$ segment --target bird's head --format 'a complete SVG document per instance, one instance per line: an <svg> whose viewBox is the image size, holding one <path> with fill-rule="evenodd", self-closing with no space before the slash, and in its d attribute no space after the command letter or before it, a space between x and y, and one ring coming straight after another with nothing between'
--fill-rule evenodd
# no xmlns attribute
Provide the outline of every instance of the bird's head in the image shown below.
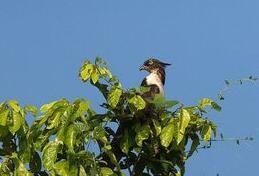
<svg viewBox="0 0 259 176"><path fill-rule="evenodd" d="M159 69L163 69L164 70L166 66L168 66L172 64L165 63L158 60L158 59L151 58L147 60L146 60L142 66L141 65L140 70L145 70L151 73L151 72L155 71Z"/></svg>

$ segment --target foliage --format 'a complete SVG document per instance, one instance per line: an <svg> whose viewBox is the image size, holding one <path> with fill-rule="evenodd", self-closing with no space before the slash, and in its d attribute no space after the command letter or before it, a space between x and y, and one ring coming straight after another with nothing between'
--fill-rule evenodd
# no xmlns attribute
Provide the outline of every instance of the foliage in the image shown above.
<svg viewBox="0 0 259 176"><path fill-rule="evenodd" d="M24 176L37 175L44 175L81 176L92 175L111 176L128 174L132 175L184 175L186 160L193 155L200 145L207 145L213 134L216 135L216 125L207 118L208 107L220 112L220 106L211 99L203 98L194 106L185 106L177 101L170 101L158 96L151 101L143 100L141 94L149 90L142 87L125 90L118 79L112 75L105 62L98 57L94 64L87 60L81 67L79 75L82 81L87 82L96 87L104 97L105 101L101 106L105 109L104 113L98 113L91 108L89 101L82 98L71 102L66 99L61 99L44 105L38 109L31 105L23 107L15 100L7 101L0 104L0 175L6 176L11 175ZM115 144L116 132L116 127L124 123L123 135ZM35 120L30 125L27 120L28 116L34 116ZM89 150L89 145L96 148ZM115 149L117 144L120 149ZM123 153L119 157L118 153Z"/></svg>

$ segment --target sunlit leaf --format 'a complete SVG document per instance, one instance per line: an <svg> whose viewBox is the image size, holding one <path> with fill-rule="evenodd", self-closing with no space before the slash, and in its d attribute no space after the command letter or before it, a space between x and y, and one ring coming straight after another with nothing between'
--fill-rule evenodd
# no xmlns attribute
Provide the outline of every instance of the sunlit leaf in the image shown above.
<svg viewBox="0 0 259 176"><path fill-rule="evenodd" d="M80 77L83 81L87 81L91 76L92 73L94 69L94 65L89 63L90 62L86 62L81 68L79 76L80 76Z"/></svg>
<svg viewBox="0 0 259 176"><path fill-rule="evenodd" d="M48 104L43 105L40 109L41 112L47 112L47 111L55 109L61 107L65 107L69 105L69 104L68 100L64 99L60 99L60 100L52 102Z"/></svg>
<svg viewBox="0 0 259 176"><path fill-rule="evenodd" d="M5 109L7 110L2 110L4 111L0 112L0 125L2 126L6 126L7 124L8 119L8 115L10 111L11 110Z"/></svg>
<svg viewBox="0 0 259 176"><path fill-rule="evenodd" d="M185 131L189 123L191 118L190 119L190 115L189 113L186 109L182 109L180 113L180 117L178 118L180 118L179 129L177 140L178 145L182 140L184 137Z"/></svg>
<svg viewBox="0 0 259 176"><path fill-rule="evenodd" d="M208 98L204 98L202 99L201 99L199 103L199 107L203 109L208 106L210 106L214 109L219 112L220 110L221 112L221 107L215 102L212 100Z"/></svg>
<svg viewBox="0 0 259 176"><path fill-rule="evenodd" d="M214 101L208 98L204 98L200 100L199 103L199 107L204 108L208 106L211 106L211 103Z"/></svg>
<svg viewBox="0 0 259 176"><path fill-rule="evenodd" d="M120 98L122 94L122 91L119 87L115 86L114 86L111 90L108 95L108 99L107 100L109 105L113 108L115 108L119 102Z"/></svg>
<svg viewBox="0 0 259 176"><path fill-rule="evenodd" d="M74 104L74 109L75 113L74 116L79 117L83 115L89 108L90 106L90 102L83 99L79 99L75 101Z"/></svg>
<svg viewBox="0 0 259 176"><path fill-rule="evenodd" d="M61 121L60 117L64 114L62 113L64 112L56 111L51 118L48 119L48 126L45 128L50 129L55 128L59 126L61 122Z"/></svg>
<svg viewBox="0 0 259 176"><path fill-rule="evenodd" d="M27 114L28 112L32 113L33 116L37 116L38 112L38 111L37 107L36 107L32 105L27 105L27 107L26 105L24 109Z"/></svg>
<svg viewBox="0 0 259 176"><path fill-rule="evenodd" d="M165 147L168 147L171 143L176 132L177 132L176 129L177 131L176 127L177 123L175 119L172 119L162 130L160 136L161 145Z"/></svg>
<svg viewBox="0 0 259 176"><path fill-rule="evenodd" d="M11 118L10 123L8 123L8 127L10 132L13 134L17 132L20 128L22 124L24 119L23 119L22 115L18 112L13 112L13 116L9 118Z"/></svg>
<svg viewBox="0 0 259 176"><path fill-rule="evenodd" d="M150 128L148 124L143 124L145 125L138 125L135 129L136 134L135 139L137 145L141 147L144 140L148 139L148 138L150 134Z"/></svg>
<svg viewBox="0 0 259 176"><path fill-rule="evenodd" d="M99 80L99 75L97 69L94 69L91 75L91 79L94 84Z"/></svg>
<svg viewBox="0 0 259 176"><path fill-rule="evenodd" d="M131 106L132 107L137 110L141 110L145 108L146 103L145 102L142 98L142 97L138 95L135 95L128 100L128 101Z"/></svg>
<svg viewBox="0 0 259 176"><path fill-rule="evenodd" d="M132 137L129 133L129 130L127 129L125 129L123 134L124 134L120 143L120 147L122 151L123 152L127 154L128 154L128 152L133 143L132 141Z"/></svg>
<svg viewBox="0 0 259 176"><path fill-rule="evenodd" d="M68 162L70 161L62 160L64 161L60 161L55 164L54 167L53 167L57 175L66 176L78 176L78 168L75 164L77 163Z"/></svg>
<svg viewBox="0 0 259 176"><path fill-rule="evenodd" d="M154 104L156 104L154 105L158 108L162 108L166 109L171 108L180 103L178 102L180 101L171 100L167 100L162 96L158 94L153 98L155 99L150 102Z"/></svg>
<svg viewBox="0 0 259 176"><path fill-rule="evenodd" d="M77 131L76 127L72 124L68 127L67 128L65 134L65 140L64 142L68 148L68 150L74 152L74 146L76 139Z"/></svg>
<svg viewBox="0 0 259 176"><path fill-rule="evenodd" d="M16 100L10 100L9 102L8 100L8 105L16 112L20 112L21 110L21 108Z"/></svg>
<svg viewBox="0 0 259 176"><path fill-rule="evenodd" d="M96 140L100 140L100 141L105 144L109 141L108 140L106 136L106 131L100 126L96 127L95 127L93 131L93 136Z"/></svg>
<svg viewBox="0 0 259 176"><path fill-rule="evenodd" d="M51 170L53 167L56 161L58 152L60 151L61 147L61 142L59 141L51 141L53 142L49 142L44 148L42 152L43 164L44 168L47 170Z"/></svg>
<svg viewBox="0 0 259 176"><path fill-rule="evenodd" d="M211 126L207 124L203 127L203 128L201 132L201 135L204 140L204 141L208 142L210 140L212 132Z"/></svg>
<svg viewBox="0 0 259 176"><path fill-rule="evenodd" d="M161 124L156 120L154 119L152 119L153 124L155 128L155 131L157 136L160 135L160 134L162 130Z"/></svg>
<svg viewBox="0 0 259 176"><path fill-rule="evenodd" d="M25 166L19 159L16 153L13 153L12 156L12 160L14 161L15 165L15 170L14 175L17 176L33 176L33 174L27 170Z"/></svg>
<svg viewBox="0 0 259 176"><path fill-rule="evenodd" d="M111 169L107 167L102 167L101 170L101 176L115 176L115 175L112 169Z"/></svg>

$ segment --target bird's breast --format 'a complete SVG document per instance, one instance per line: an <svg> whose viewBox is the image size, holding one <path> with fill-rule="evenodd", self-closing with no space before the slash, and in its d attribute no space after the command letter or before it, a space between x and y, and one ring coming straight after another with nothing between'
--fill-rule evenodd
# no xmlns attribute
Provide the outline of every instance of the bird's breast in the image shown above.
<svg viewBox="0 0 259 176"><path fill-rule="evenodd" d="M159 90L160 93L158 94L164 95L164 87L162 82L160 78L157 74L153 73L152 73L146 77L146 84L149 85L154 85L158 86Z"/></svg>

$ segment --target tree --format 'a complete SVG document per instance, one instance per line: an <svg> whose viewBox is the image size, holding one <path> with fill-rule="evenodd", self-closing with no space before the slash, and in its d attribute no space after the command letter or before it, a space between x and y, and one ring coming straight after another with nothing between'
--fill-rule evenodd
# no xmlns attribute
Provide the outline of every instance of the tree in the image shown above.
<svg viewBox="0 0 259 176"><path fill-rule="evenodd" d="M157 96L151 101L144 101L141 96L148 88L140 87L125 90L117 78L112 74L103 60L97 57L94 64L89 61L84 62L79 73L81 80L88 83L97 88L106 101L101 106L105 109L104 113L99 113L92 109L89 101L83 98L70 102L66 99L62 99L43 105L39 110L33 105L22 107L14 100L6 101L0 104L0 175L6 176L13 175L23 175L27 176L34 175L51 175L74 176L96 175L111 176L128 174L133 175L168 175L177 176L184 175L185 169L185 163L199 147L209 145L212 135L216 136L216 125L208 118L207 109L220 111L221 107L214 101L208 98L203 98L195 106L185 106L177 101L166 100L162 97ZM114 143L114 137L116 133L116 127L120 124L124 124L123 136ZM26 118L32 114L36 119L30 124ZM152 112L146 113L145 108L152 107ZM89 145L95 146L95 150L90 150Z"/></svg>

